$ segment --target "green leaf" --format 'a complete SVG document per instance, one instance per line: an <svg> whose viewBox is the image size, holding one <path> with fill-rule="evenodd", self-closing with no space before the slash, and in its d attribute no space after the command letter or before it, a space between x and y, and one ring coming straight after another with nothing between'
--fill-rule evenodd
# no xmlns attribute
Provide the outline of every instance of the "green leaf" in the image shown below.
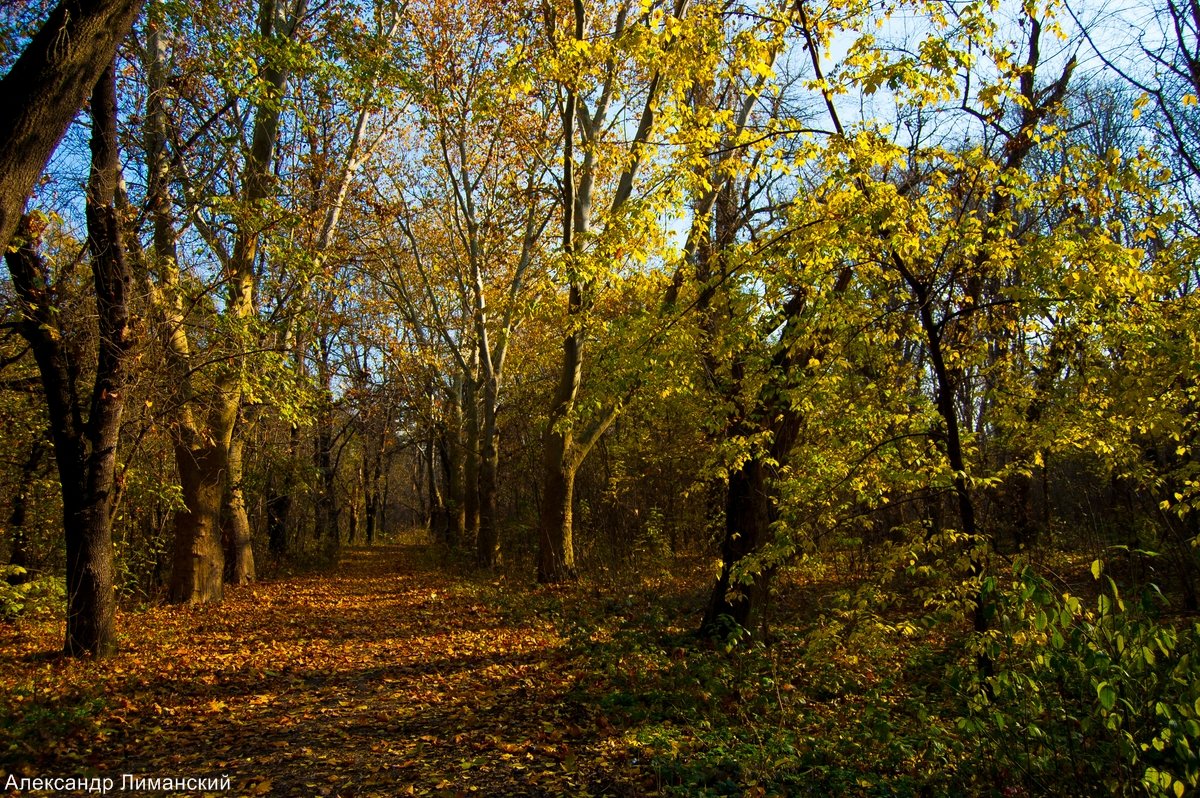
<svg viewBox="0 0 1200 798"><path fill-rule="evenodd" d="M1099 559L1095 559L1091 565L1091 573L1096 580L1099 580L1103 571L1103 562Z"/></svg>
<svg viewBox="0 0 1200 798"><path fill-rule="evenodd" d="M1116 699L1116 690L1106 681L1102 681L1096 687L1098 698L1102 707L1106 710L1112 710L1115 705Z"/></svg>

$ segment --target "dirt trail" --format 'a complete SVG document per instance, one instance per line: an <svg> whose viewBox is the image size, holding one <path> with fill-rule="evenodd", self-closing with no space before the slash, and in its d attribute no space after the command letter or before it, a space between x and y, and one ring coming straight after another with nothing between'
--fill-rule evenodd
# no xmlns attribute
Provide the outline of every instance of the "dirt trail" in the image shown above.
<svg viewBox="0 0 1200 798"><path fill-rule="evenodd" d="M229 776L236 795L503 795L628 794L595 769L608 743L588 719L588 710L567 698L582 663L569 664L562 642L549 625L536 620L515 624L487 599L496 591L437 571L420 547L379 547L347 550L337 574L297 577L230 590L221 605L197 608L163 607L121 616L121 654L99 663L37 658L58 645L56 628L0 627L0 692L6 696L0 731L0 788L10 775L36 777L92 775L113 778L119 792L122 774L156 778Z"/></svg>

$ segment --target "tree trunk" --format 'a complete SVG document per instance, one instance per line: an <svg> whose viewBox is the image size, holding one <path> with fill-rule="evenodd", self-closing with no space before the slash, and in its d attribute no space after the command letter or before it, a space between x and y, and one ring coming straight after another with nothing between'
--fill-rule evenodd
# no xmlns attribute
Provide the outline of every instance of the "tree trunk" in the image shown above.
<svg viewBox="0 0 1200 798"><path fill-rule="evenodd" d="M246 510L243 486L243 453L244 443L242 430L236 430L230 445L228 456L225 497L224 530L225 579L228 584L242 585L252 583L256 577L253 549L253 535Z"/></svg>
<svg viewBox="0 0 1200 798"><path fill-rule="evenodd" d="M427 479L429 530L435 540L444 545L451 546L455 545L455 525L452 518L452 509L448 507L446 498L438 483L436 463L440 455L443 466L442 470L445 475L449 476L453 467L449 459L447 449L452 447L438 444L435 431L431 430L424 461ZM453 481L447 478L448 483Z"/></svg>
<svg viewBox="0 0 1200 798"><path fill-rule="evenodd" d="M701 635L712 638L725 637L732 631L729 620L759 636L765 632L765 606L767 602L772 569L763 569L753 574L748 583L733 584L734 570L748 557L756 553L770 538L770 526L775 515L766 470L761 457L752 457L730 476L726 495L725 532L721 550L722 570L710 596L701 625Z"/></svg>
<svg viewBox="0 0 1200 798"><path fill-rule="evenodd" d="M497 511L497 478L499 463L495 417L494 389L486 387L483 405L484 421L481 432L481 454L479 466L479 528L476 553L479 567L490 570L498 566L500 556Z"/></svg>
<svg viewBox="0 0 1200 798"><path fill-rule="evenodd" d="M115 73L111 66L98 78L92 97L91 171L87 187L86 216L98 325L97 359L89 411L85 424L74 378L82 366L62 343L61 318L51 303L53 293L48 264L37 254L40 232L28 217L23 218L21 247L5 253L15 289L21 302L23 318L18 328L32 348L44 386L63 501L66 552L67 624L64 651L71 656L109 654L115 650L113 560L111 521L114 508L118 442L130 356L135 342L130 324L127 302L131 287L131 274L122 244L116 202L119 161L116 137Z"/></svg>
<svg viewBox="0 0 1200 798"><path fill-rule="evenodd" d="M9 575L8 580L9 584L18 585L27 582L31 578L27 571L30 565L28 546L28 536L25 528L27 519L28 501L38 471L45 453L44 443L39 436L34 442L22 467L20 480L12 501L8 525L14 535L9 564L26 570L26 573Z"/></svg>
<svg viewBox="0 0 1200 798"><path fill-rule="evenodd" d="M317 540L338 540L338 521L340 513L336 489L336 476L332 451L332 419L329 414L322 412L318 424L316 462L320 485L315 508L316 514L315 536Z"/></svg>
<svg viewBox="0 0 1200 798"><path fill-rule="evenodd" d="M467 491L465 447L464 443L463 392L460 380L457 391L450 404L450 415L441 431L439 443L444 475L444 489L441 494L442 506L446 512L447 523L445 536L447 545L453 548L459 547L464 539L468 529L465 496Z"/></svg>
<svg viewBox="0 0 1200 798"><path fill-rule="evenodd" d="M464 443L462 451L463 463L462 503L463 515L463 526L459 544L469 548L477 545L479 526L479 420L477 391L474 375L464 375L463 403Z"/></svg>
<svg viewBox="0 0 1200 798"><path fill-rule="evenodd" d="M315 511L315 537L326 542L327 546L336 549L340 541L339 531L341 510L337 489L336 459L334 455L334 411L332 387L332 374L330 369L331 343L328 335L318 339L319 356L318 365L319 388L321 393L320 409L317 415L317 429L315 461L320 484Z"/></svg>
<svg viewBox="0 0 1200 798"><path fill-rule="evenodd" d="M930 361L936 381L936 405L942 420L945 456L953 474L953 484L958 506L960 530L976 550L971 557L971 577L980 578L985 571L984 557L986 553L984 542L977 540L979 535L973 498L968 479L968 469L962 444L958 409L956 404L957 384L945 362L942 341L941 328L934 316L929 286L917 279L905 267L900 271L917 299L922 330L925 334ZM972 620L976 633L988 630L992 610L981 589L977 594Z"/></svg>
<svg viewBox="0 0 1200 798"><path fill-rule="evenodd" d="M385 454L383 440L366 476L364 488L365 538L368 546L373 545L375 537L380 495L380 484Z"/></svg>
<svg viewBox="0 0 1200 798"><path fill-rule="evenodd" d="M223 446L213 445L193 449L177 443L176 458L185 508L176 513L175 524L173 566L169 592L170 600L175 603L202 604L221 600L223 595L224 552L219 521L225 485L224 475L227 464L227 452Z"/></svg>
<svg viewBox="0 0 1200 798"><path fill-rule="evenodd" d="M721 616L726 616L756 637L765 638L767 630L766 612L771 581L776 567L774 563L750 564L748 583L734 584L736 572L748 558L760 553L773 537L772 524L778 519L777 497L772 481L778 464L786 463L800 436L802 420L798 412L786 406L780 407L783 398L768 382L759 398L758 418L769 418L770 444L765 452L754 454L730 477L726 495L725 535L722 544L722 571L712 591L701 626L701 635L719 638L733 631ZM790 358L787 353L793 347L783 346L774 359L779 374L786 374L799 362L807 362L812 350ZM735 363L734 382L740 384L745 376ZM763 425L745 423L745 433L750 434Z"/></svg>
<svg viewBox="0 0 1200 798"><path fill-rule="evenodd" d="M564 426L579 390L582 371L582 334L576 331L568 334L564 339L561 372L547 427L543 437L543 500L539 523L539 556L538 581L545 583L553 583L576 578L573 545L573 485L577 466L572 455L574 429ZM580 289L573 285L570 290L569 305L575 310L583 303Z"/></svg>
<svg viewBox="0 0 1200 798"><path fill-rule="evenodd" d="M169 310L169 356L180 379L181 393L176 430L175 450L186 509L178 513L170 595L173 602L202 603L221 599L224 564L220 518L232 433L241 403L247 341L239 340L221 341L218 346L229 346L217 360L210 393L203 399L208 408L202 419L192 407L198 404L190 382L193 364L177 296ZM255 106L249 149L241 177L243 215L235 228L232 252L224 262L226 292L223 315L236 329L246 327L255 314L256 269L261 233L267 221L262 218L273 188L273 166L289 66L271 56L261 65L260 78L263 99ZM285 5L263 0L259 21L261 37L281 43L291 40L306 9L304 0ZM169 270L177 280L177 266Z"/></svg>
<svg viewBox="0 0 1200 798"><path fill-rule="evenodd" d="M88 95L113 60L118 46L127 34L142 5L142 0L61 0L0 84L0 167L0 252L7 252L29 196L51 156Z"/></svg>
<svg viewBox="0 0 1200 798"><path fill-rule="evenodd" d="M285 556L288 548L287 525L291 501L289 488L285 486L283 492L276 492L276 488L272 486L268 488L269 493L266 502L268 549L272 555L278 558Z"/></svg>
<svg viewBox="0 0 1200 798"><path fill-rule="evenodd" d="M128 361L134 345L128 306L132 277L121 240L121 225L115 202L120 170L117 139L117 109L115 65L110 65L102 74L92 95L92 168L88 188L87 219L98 316L99 343L96 375L86 431L89 457L86 466L86 490L80 516L82 524L72 535L68 526L67 555L68 624L65 648L68 654L103 654L115 650L113 562L111 527L121 420L128 374Z"/></svg>
<svg viewBox="0 0 1200 798"><path fill-rule="evenodd" d="M293 466L299 446L299 429L294 426L290 429L286 474L284 478L282 490L277 489L274 478L268 481L268 494L266 502L268 548L274 557L280 558L286 555L288 548L287 528L291 509L291 495L294 487Z"/></svg>
<svg viewBox="0 0 1200 798"><path fill-rule="evenodd" d="M549 443L544 463L543 501L539 527L538 582L546 584L559 583L577 578L573 541L573 493L576 468L570 457L554 447L555 441L551 439L555 434L552 429L547 436ZM557 439L561 442L562 436L558 435Z"/></svg>
<svg viewBox="0 0 1200 798"><path fill-rule="evenodd" d="M365 500L365 527L364 531L366 544L370 546L374 544L375 540L377 520L379 510L378 495L376 487Z"/></svg>

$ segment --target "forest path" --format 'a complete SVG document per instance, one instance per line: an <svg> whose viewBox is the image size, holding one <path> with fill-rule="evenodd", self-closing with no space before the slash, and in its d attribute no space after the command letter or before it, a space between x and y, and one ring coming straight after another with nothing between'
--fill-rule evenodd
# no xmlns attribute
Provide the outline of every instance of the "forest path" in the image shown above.
<svg viewBox="0 0 1200 798"><path fill-rule="evenodd" d="M499 605L495 586L446 574L423 547L381 546L345 550L337 573L294 577L228 590L224 603L202 607L162 607L120 615L121 653L96 663L44 657L60 644L61 625L0 627L0 691L6 698L0 712L0 788L14 772L19 777L111 777L119 794L124 773L140 778L231 778L231 794L339 796L637 794L637 786L618 788L603 769L608 750L619 760L618 740L607 741L584 704L569 697L586 671L586 662L572 660L551 625L531 613L512 614Z"/></svg>

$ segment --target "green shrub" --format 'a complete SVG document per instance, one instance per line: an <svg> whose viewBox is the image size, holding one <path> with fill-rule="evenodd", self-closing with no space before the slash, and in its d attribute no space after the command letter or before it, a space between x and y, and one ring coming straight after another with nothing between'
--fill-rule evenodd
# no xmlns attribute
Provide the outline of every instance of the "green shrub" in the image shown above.
<svg viewBox="0 0 1200 798"><path fill-rule="evenodd" d="M0 566L0 620L10 622L20 617L42 616L62 613L66 598L65 580L60 577L38 576L31 580L16 585L9 581L11 577L27 575L25 569L19 566Z"/></svg>
<svg viewBox="0 0 1200 798"><path fill-rule="evenodd" d="M1135 602L1125 602L1111 578L1091 610L1076 596L1055 593L1050 584L1027 567L1018 567L1010 584L1002 587L993 578L983 588L996 612L993 630L981 638L983 661L991 663L992 675L980 676L974 662L960 664L954 674L968 700L957 726L978 740L983 757L980 763L994 783L1022 782L1029 791L1060 794L1180 795L1197 789L1200 770L1200 625L1177 628L1159 617L1163 601L1155 589L1146 590ZM1098 580L1102 575L1099 561L1092 568Z"/></svg>

